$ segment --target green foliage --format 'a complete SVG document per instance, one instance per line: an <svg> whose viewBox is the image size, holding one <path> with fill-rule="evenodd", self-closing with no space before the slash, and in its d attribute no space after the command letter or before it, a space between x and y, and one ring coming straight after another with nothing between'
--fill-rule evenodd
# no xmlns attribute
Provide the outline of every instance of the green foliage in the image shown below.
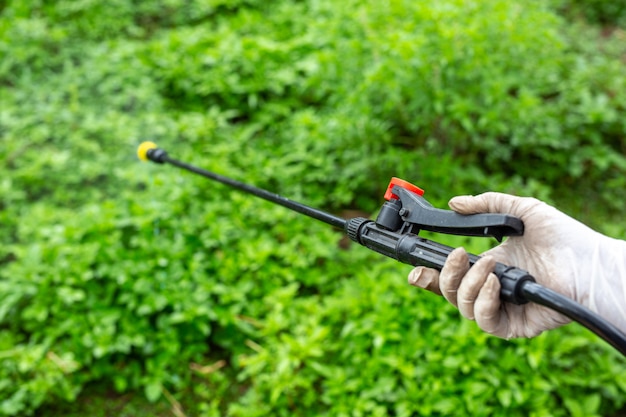
<svg viewBox="0 0 626 417"><path fill-rule="evenodd" d="M603 204L622 209L626 120L620 116L626 107L623 44L587 26L572 31L551 9L523 0L388 2L170 0L158 1L11 1L0 8L0 156L0 384L0 416L41 414L47 405L75 400L90 383L102 383L121 392L137 391L153 402L170 392L196 415L445 415L603 415L624 406L623 361L604 344L575 325L529 341L502 341L485 335L440 298L406 286L407 268L361 248L347 247L339 233L296 214L167 167L139 164L133 154L138 143L150 138L179 158L341 214L345 209L375 213L389 176L402 176L427 188L429 200L441 207L451 195L494 189L553 200L576 185L583 207L563 207L590 213L584 220L613 217ZM436 236L445 243L482 252L493 242ZM614 225L603 229L616 235L624 230Z"/></svg>
<svg viewBox="0 0 626 417"><path fill-rule="evenodd" d="M265 343L243 359L246 374L253 377L255 389L242 399L243 406L237 405L229 410L234 415L251 415L249 411L263 404L256 415L289 415L295 410L309 410L311 415L485 415L575 415L597 415L602 411L599 391L612 386L617 373L605 379L595 372L612 361L604 350L588 351L591 338L572 329L562 329L531 341L506 342L482 334L472 323L455 321L459 314L435 296L408 292L392 278L398 274L390 265L381 264L373 270L357 271L353 279L343 281L340 289L331 297L293 301L293 291L286 290L268 300L275 306L258 335ZM604 394L621 403L619 389L609 388ZM576 362L583 350L589 362ZM566 375L555 375L554 366L566 371ZM459 342L459 334L467 336L466 342ZM578 392L584 386L592 389L586 393ZM566 409L561 408L559 398L566 401Z"/></svg>
<svg viewBox="0 0 626 417"><path fill-rule="evenodd" d="M584 19L600 25L611 27L612 26L618 26L622 28L626 28L626 6L623 2L606 0L552 0L556 7L557 6L560 11L569 16Z"/></svg>

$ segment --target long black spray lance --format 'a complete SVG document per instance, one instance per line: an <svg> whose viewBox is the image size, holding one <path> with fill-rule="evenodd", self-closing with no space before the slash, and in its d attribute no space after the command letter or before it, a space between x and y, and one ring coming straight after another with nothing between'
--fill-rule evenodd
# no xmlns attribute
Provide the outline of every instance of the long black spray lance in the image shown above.
<svg viewBox="0 0 626 417"><path fill-rule="evenodd" d="M522 236L525 228L521 220L511 215L492 213L461 215L452 211L435 208L423 198L423 190L403 180L393 177L385 195L385 201L375 221L361 217L345 219L254 186L203 169L172 158L164 151L151 142L143 142L137 152L140 159L161 164L167 163L277 204L326 223L342 230L354 241L383 255L413 266L425 266L439 270L443 268L447 257L453 248L417 236L421 230L466 236L491 236L501 241L504 236ZM518 305L533 302L550 308L581 324L606 341L626 357L626 335L610 323L585 307L566 297L537 283L527 271L497 262L494 271L501 284L500 297L502 301ZM479 256L469 254L469 261L471 266L478 260Z"/></svg>

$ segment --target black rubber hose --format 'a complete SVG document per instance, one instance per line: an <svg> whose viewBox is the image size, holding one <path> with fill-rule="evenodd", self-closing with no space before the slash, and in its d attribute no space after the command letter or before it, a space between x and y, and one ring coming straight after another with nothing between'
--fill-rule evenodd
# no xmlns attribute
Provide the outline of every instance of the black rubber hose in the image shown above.
<svg viewBox="0 0 626 417"><path fill-rule="evenodd" d="M528 281L524 283L521 289L522 294L530 301L550 308L562 314L579 323L600 337L616 349L626 357L626 335L613 325L595 313L578 303L552 290L533 282Z"/></svg>

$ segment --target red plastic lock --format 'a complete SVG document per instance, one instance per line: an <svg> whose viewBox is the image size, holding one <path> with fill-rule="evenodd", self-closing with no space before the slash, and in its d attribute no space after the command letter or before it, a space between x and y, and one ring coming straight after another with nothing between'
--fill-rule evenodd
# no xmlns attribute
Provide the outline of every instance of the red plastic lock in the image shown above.
<svg viewBox="0 0 626 417"><path fill-rule="evenodd" d="M394 186L398 186L405 189L405 190L413 192L423 197L425 191L418 187L408 182L398 178L392 176L392 178L384 196L385 200L398 199L400 197L392 193L392 189Z"/></svg>

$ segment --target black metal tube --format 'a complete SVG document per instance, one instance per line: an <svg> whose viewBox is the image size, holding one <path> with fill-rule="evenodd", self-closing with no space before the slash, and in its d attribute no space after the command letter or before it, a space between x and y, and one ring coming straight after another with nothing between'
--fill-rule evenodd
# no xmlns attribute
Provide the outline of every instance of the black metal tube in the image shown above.
<svg viewBox="0 0 626 417"><path fill-rule="evenodd" d="M170 157L161 149L148 150L148 157L155 162L162 163L169 163L175 166L205 177L230 186L237 189L290 209L297 212L344 230L347 220L323 211L289 199L280 195L268 191L203 169L183 162Z"/></svg>

